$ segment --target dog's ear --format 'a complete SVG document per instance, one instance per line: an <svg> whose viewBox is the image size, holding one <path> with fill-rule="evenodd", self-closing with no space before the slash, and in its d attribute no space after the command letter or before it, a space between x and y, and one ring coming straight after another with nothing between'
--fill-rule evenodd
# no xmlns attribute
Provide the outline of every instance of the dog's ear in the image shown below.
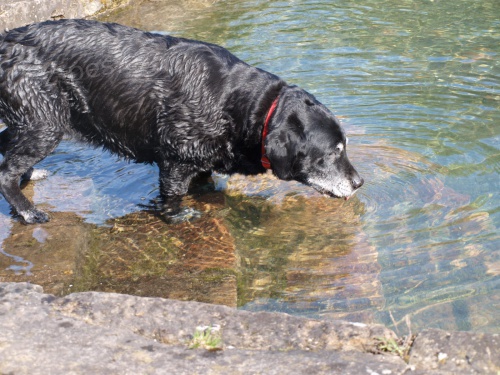
<svg viewBox="0 0 500 375"><path fill-rule="evenodd" d="M270 162L273 173L279 178L283 180L290 180L292 177L291 170L292 162L292 158L287 148L287 136L285 130L276 130L269 134L266 140L266 150L267 156Z"/></svg>
<svg viewBox="0 0 500 375"><path fill-rule="evenodd" d="M291 180L294 176L294 167L297 167L296 163L296 159L300 150L301 146L304 142L302 141L304 137L303 126L295 114L293 114L284 121L280 122L273 127L268 136L265 144L267 156L270 162L272 170L277 177L283 180Z"/></svg>

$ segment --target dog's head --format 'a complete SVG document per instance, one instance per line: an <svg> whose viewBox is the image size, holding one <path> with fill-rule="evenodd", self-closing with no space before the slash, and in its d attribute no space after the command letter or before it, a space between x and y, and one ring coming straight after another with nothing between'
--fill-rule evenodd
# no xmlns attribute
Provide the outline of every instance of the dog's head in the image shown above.
<svg viewBox="0 0 500 375"><path fill-rule="evenodd" d="M348 140L339 122L333 114L310 94L303 90L296 87L288 87L281 92L277 106L269 127L269 133L265 140L265 150L274 174L279 178L285 180L296 180L312 187L320 192L331 196L348 199L364 182L348 159L346 149Z"/></svg>

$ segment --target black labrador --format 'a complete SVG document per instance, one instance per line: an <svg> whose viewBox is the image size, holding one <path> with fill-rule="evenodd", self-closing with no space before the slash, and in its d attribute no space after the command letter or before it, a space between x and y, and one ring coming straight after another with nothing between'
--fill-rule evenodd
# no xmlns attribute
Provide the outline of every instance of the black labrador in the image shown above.
<svg viewBox="0 0 500 375"><path fill-rule="evenodd" d="M364 182L349 161L346 152L347 138L336 117L312 95L297 87L288 85L277 76L248 65L220 46L207 43L146 32L116 24L85 20L63 20L43 22L0 33L0 116L8 127L0 135L0 152L4 155L0 165L0 192L25 223L39 223L48 221L48 215L34 207L21 192L20 181L32 177L33 166L52 152L65 135L98 146L136 162L157 163L160 170L160 191L163 215L167 218L182 214L181 201L194 177L213 171L225 173L259 174L270 168L279 179L299 181L331 196L349 198Z"/></svg>

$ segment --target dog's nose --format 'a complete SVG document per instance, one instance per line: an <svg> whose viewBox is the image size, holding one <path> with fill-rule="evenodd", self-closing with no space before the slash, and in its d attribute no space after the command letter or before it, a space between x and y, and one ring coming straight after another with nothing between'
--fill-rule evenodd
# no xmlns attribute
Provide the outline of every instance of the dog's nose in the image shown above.
<svg viewBox="0 0 500 375"><path fill-rule="evenodd" d="M364 179L359 176L354 176L352 180L352 185L354 189L357 189L361 187L364 183Z"/></svg>

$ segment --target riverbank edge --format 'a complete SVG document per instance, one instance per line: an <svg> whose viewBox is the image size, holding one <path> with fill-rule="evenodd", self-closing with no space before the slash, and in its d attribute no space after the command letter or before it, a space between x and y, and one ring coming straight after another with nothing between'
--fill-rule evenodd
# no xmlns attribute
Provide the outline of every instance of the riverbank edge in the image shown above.
<svg viewBox="0 0 500 375"><path fill-rule="evenodd" d="M408 354L407 363L396 354L397 349L389 344L398 341L394 332L381 325L370 325L340 321L323 321L293 316L284 313L250 312L219 305L108 293L94 292L75 293L62 297L45 294L41 286L28 283L0 283L0 374L56 374L103 373L136 374L305 374L498 374L500 370L500 335L463 332L447 332L435 329L425 330L417 335Z"/></svg>

